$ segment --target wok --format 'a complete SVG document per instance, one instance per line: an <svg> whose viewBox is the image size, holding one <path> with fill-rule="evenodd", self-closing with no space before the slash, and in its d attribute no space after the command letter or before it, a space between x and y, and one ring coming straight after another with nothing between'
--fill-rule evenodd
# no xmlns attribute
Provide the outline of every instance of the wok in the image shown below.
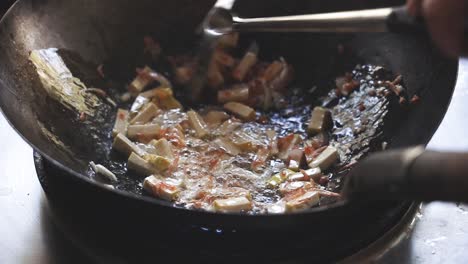
<svg viewBox="0 0 468 264"><path fill-rule="evenodd" d="M28 61L30 50L55 47L75 52L91 63L98 64L104 61L116 66L115 75L123 79L129 78L135 66L136 51L141 50L141 37L150 34L162 41L162 46L173 52L190 48L193 41L193 33L214 1L177 0L169 1L141 0L137 2L125 0L75 0L71 1L51 0L19 0L7 13L0 23L0 107L11 124L30 145L62 173L48 173L41 180L52 205L86 228L99 227L99 232L110 238L121 239L148 246L147 242L159 237L174 239L170 242L195 246L199 238L214 247L228 243L211 235L193 235L181 239L174 236L174 230L184 227L206 227L225 230L240 230L229 233L235 242L242 239L244 248L259 242L279 246L274 237L285 233L292 239L306 239L308 244L332 248L338 239L355 237L363 245L379 235L403 214L411 202L343 202L290 215L256 215L218 214L176 208L165 202L137 195L128 190L110 190L91 180L87 175L89 161L108 155L93 147L97 143L85 135L90 131L45 95L34 69ZM457 61L445 58L436 50L424 36L385 34L336 35L295 33L291 34L259 34L254 36L264 48L265 56L285 56L297 69L299 82L306 88L313 80L332 80L339 68L333 59L338 44L342 43L354 51L354 56L339 64L348 67L360 63L378 64L403 75L409 96L418 93L422 99L418 106L385 124L385 132L392 148L428 143L441 121L449 104L457 74ZM243 17L284 15L378 7L401 4L403 1L341 1L337 0L293 1L240 1L234 5L234 10ZM43 134L46 126L68 147L66 151ZM100 129L104 135L108 135L113 121L108 119ZM110 140L103 143L109 146Z"/></svg>

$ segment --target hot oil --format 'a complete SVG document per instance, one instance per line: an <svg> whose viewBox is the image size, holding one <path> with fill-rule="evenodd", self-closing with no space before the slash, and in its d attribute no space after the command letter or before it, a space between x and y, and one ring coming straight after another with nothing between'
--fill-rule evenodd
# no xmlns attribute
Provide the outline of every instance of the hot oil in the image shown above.
<svg viewBox="0 0 468 264"><path fill-rule="evenodd" d="M360 87L347 97L337 97L334 87L330 87L330 93L318 99L314 93L310 94L306 89L290 89L286 97L287 104L279 110L264 112L258 111L256 116L264 116L262 124L254 122L243 123L240 129L249 134L264 135L267 129L274 129L280 138L294 132L304 138L308 137L306 131L311 112L314 106L321 105L331 108L335 125L329 135L330 144L338 149L340 161L326 173L330 180L324 188L331 191L340 191L342 179L349 170L347 166L362 158L370 152L378 150L380 143L386 140L383 131L385 117L389 113L391 106L389 98L375 95L372 90L382 89L384 80L391 80L391 74L380 67L369 65L358 65L353 72L353 79L360 81ZM237 186L250 190L255 206L252 213L264 213L266 206L277 202L280 198L279 192L265 187L267 180L274 174L284 168L284 163L274 158L269 160L264 169L256 173L250 172L250 166L254 158L254 153L242 154L235 157L223 157L220 166L212 172L205 167L210 158L219 158L220 154L215 152L212 146L208 142L187 136L187 146L178 153L180 157L179 166L173 173L174 178L185 179L190 187L182 195L176 206L192 206L191 199L196 195L195 191L208 187L215 193L222 192L226 186L236 191ZM119 180L115 188L139 195L145 195L142 189L143 178L126 170L127 159L111 150L112 140L111 132L116 110L106 105L98 113L96 117L83 122L84 128L95 140L94 148L97 155L92 158L96 163L100 163L114 172ZM173 110L156 117L153 122L169 127L186 120L186 114L178 110ZM109 94L116 95L125 89L124 85L112 82L106 84ZM89 167L87 175L99 181L106 181L96 176ZM321 204L335 202L335 198L323 198ZM267 138L259 136L258 141L265 143ZM123 103L120 107L129 108L128 104ZM213 150L213 154L204 154Z"/></svg>

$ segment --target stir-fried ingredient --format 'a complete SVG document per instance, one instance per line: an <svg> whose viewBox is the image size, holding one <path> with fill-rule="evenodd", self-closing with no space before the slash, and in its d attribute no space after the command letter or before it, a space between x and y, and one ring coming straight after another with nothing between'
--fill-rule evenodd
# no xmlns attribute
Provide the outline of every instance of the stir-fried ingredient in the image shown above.
<svg viewBox="0 0 468 264"><path fill-rule="evenodd" d="M321 205L323 201L335 201L340 198L333 186L333 174L349 168L369 150L369 140L379 134L380 117L386 114L388 92L404 99L404 90L401 84L401 77L392 81L380 80L378 89L366 82L369 78L362 75L360 65L353 74L347 74L335 80L336 87L323 101L322 106L313 108L309 105L291 106L286 96L292 94L287 88L293 80L294 70L284 57L270 62L262 61L259 44L253 43L239 59L233 55L239 36L235 34L221 37L207 73L207 92L212 101L202 106L185 109L175 95L175 89L165 76L149 67L137 71L137 75L128 87L128 93L124 96L134 99L129 110L118 109L113 133L114 141L112 148L126 159L128 172L136 178L143 181L143 188L147 194L185 208L230 213L280 213L295 212ZM194 59L186 55L167 58L171 66L175 85L189 85L197 66ZM153 40L151 46L157 47L156 54L159 59L164 55L159 44ZM96 172L106 175L112 180L110 174L95 165ZM354 150L355 143L367 147L366 151ZM295 111L309 117L301 118L294 115ZM377 67L364 70L375 72L381 70ZM285 112L279 118L275 112ZM416 103L419 98L414 97L411 103Z"/></svg>

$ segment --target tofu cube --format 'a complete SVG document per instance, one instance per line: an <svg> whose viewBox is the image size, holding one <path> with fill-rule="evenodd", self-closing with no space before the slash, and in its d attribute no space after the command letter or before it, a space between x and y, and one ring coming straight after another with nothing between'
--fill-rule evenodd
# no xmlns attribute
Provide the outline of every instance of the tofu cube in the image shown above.
<svg viewBox="0 0 468 264"><path fill-rule="evenodd" d="M223 122L229 119L230 116L225 112L223 111L209 111L204 117L205 122L209 124L210 125L217 126L221 124Z"/></svg>
<svg viewBox="0 0 468 264"><path fill-rule="evenodd" d="M127 135L130 139L133 139L143 143L146 143L150 141L158 136L161 130L160 126L156 124L150 124L148 125L132 125L128 126Z"/></svg>
<svg viewBox="0 0 468 264"><path fill-rule="evenodd" d="M196 111L191 110L187 112L189 122L191 126L195 131L195 133L196 137L200 138L204 138L209 135L209 130L208 132L207 126L205 122Z"/></svg>
<svg viewBox="0 0 468 264"><path fill-rule="evenodd" d="M235 198L219 199L215 200L213 204L215 210L219 212L232 213L251 210L253 206L251 201L248 198L244 197L233 197Z"/></svg>
<svg viewBox="0 0 468 264"><path fill-rule="evenodd" d="M233 73L233 78L239 81L243 81L245 77L252 67L257 63L258 59L257 55L259 50L257 43L253 43L249 48L249 49L241 60L238 65L235 69Z"/></svg>
<svg viewBox="0 0 468 264"><path fill-rule="evenodd" d="M240 154L241 150L228 139L226 138L218 138L212 142L228 154L232 156L235 156Z"/></svg>
<svg viewBox="0 0 468 264"><path fill-rule="evenodd" d="M224 105L224 109L240 118L245 121L254 121L256 117L256 113L254 109L248 106L241 103L235 102L229 102Z"/></svg>
<svg viewBox="0 0 468 264"><path fill-rule="evenodd" d="M179 187L168 183L164 182L156 177L154 176L150 176L146 178L145 179L143 185L144 190L161 199L169 201L173 201L177 199L177 195L178 195L180 191Z"/></svg>
<svg viewBox="0 0 468 264"><path fill-rule="evenodd" d="M174 157L172 149L172 145L164 138L161 139L156 141L157 140L152 141L151 144L155 147L157 155L162 156L169 159L174 159Z"/></svg>
<svg viewBox="0 0 468 264"><path fill-rule="evenodd" d="M128 161L127 167L128 169L133 171L140 175L145 176L152 175L155 171L152 165L144 159L138 155L134 153L132 153L129 158Z"/></svg>
<svg viewBox="0 0 468 264"><path fill-rule="evenodd" d="M158 172L163 172L167 170L170 166L171 164L171 160L161 156L152 154L145 154L143 157L143 159L149 163L153 169L154 170Z"/></svg>
<svg viewBox="0 0 468 264"><path fill-rule="evenodd" d="M129 92L134 95L136 95L142 91L147 86L152 82L152 78L148 78L149 74L153 71L150 67L146 66L143 70L143 72L136 77L131 83L128 88Z"/></svg>
<svg viewBox="0 0 468 264"><path fill-rule="evenodd" d="M235 87L230 89L220 90L219 89L217 97L218 103L237 102L246 102L249 98L249 87L246 85L239 85Z"/></svg>
<svg viewBox="0 0 468 264"><path fill-rule="evenodd" d="M332 128L333 123L332 118L331 112L327 109L320 107L315 107L313 111L312 112L311 119L308 128L308 132L310 135L314 135Z"/></svg>
<svg viewBox="0 0 468 264"><path fill-rule="evenodd" d="M333 146L328 146L320 155L311 162L309 163L309 167L312 168L320 168L321 172L326 170L337 161L339 160L339 155L336 148L332 147Z"/></svg>
<svg viewBox="0 0 468 264"><path fill-rule="evenodd" d="M153 103L148 103L130 122L130 124L144 124L150 121L158 114L159 108Z"/></svg>
<svg viewBox="0 0 468 264"><path fill-rule="evenodd" d="M129 115L129 111L122 109L118 109L114 126L113 131L113 137L117 136L117 134L122 133L120 134L126 135L127 131L128 121Z"/></svg>
<svg viewBox="0 0 468 264"><path fill-rule="evenodd" d="M112 148L113 149L127 156L130 156L130 154L135 153L141 156L142 155L144 154L142 150L141 150L132 142L124 135L119 133L115 138L113 143Z"/></svg>
<svg viewBox="0 0 468 264"><path fill-rule="evenodd" d="M320 196L318 192L313 191L309 191L302 195L291 200L287 202L286 203L286 212L292 212L301 211L307 209L311 207L319 204L320 200Z"/></svg>

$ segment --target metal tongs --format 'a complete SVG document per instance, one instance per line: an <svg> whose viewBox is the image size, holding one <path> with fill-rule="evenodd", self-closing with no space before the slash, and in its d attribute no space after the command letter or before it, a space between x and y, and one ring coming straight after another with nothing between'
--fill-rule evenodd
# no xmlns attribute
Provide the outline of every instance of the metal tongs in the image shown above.
<svg viewBox="0 0 468 264"><path fill-rule="evenodd" d="M425 27L422 19L410 16L405 6L374 9L326 13L271 17L253 18L242 18L232 14L229 10L222 8L213 8L210 12L205 22L206 30L214 34L224 34L232 32L337 32L341 33L346 32L385 32L418 31L424 31Z"/></svg>
<svg viewBox="0 0 468 264"><path fill-rule="evenodd" d="M233 14L230 10L234 1L230 0L219 0L206 17L202 25L203 31L203 38L200 44L198 55L198 69L195 74L189 89L193 102L198 102L202 94L205 83L206 74L212 54L214 48L214 44L219 36L233 32L328 32L332 33L357 32L405 32L409 33L425 31L423 19L410 16L404 6L364 10L339 12L316 14L255 18L242 18Z"/></svg>

